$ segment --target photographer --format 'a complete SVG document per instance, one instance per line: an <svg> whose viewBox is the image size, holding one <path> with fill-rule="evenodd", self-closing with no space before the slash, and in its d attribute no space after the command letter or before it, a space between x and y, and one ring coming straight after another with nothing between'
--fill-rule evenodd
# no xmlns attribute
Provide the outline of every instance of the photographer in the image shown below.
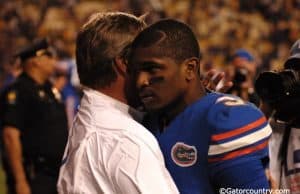
<svg viewBox="0 0 300 194"><path fill-rule="evenodd" d="M242 98L243 100L251 102L258 106L259 102L259 99L257 95L254 91L254 79L256 75L257 64L254 59L254 58L247 50L243 49L239 49L233 54L232 59L233 70L230 76L231 81L233 82L233 86L229 89L227 93L233 94L238 96Z"/></svg>
<svg viewBox="0 0 300 194"><path fill-rule="evenodd" d="M263 72L258 78L255 84L255 88L262 101L262 109L270 119L273 131L269 144L270 152L270 170L271 176L276 183L278 188L283 189L290 189L290 194L295 194L300 193L300 108L299 110L300 102L300 82L299 78L300 62L300 39L291 47L291 54L287 61L284 63L285 70L278 72Z"/></svg>

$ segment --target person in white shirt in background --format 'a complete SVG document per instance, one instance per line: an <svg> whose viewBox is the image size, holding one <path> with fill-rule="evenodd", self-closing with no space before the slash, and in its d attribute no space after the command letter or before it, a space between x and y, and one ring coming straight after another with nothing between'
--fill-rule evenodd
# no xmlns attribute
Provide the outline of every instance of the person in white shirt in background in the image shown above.
<svg viewBox="0 0 300 194"><path fill-rule="evenodd" d="M277 72L264 72L256 79L255 87L262 100L261 109L269 119L273 131L269 143L270 167L270 175L273 181L273 188L278 189L286 189L291 194L300 194L300 109L298 108L300 105L300 81L299 77L300 73L300 39L295 42L291 48L289 57L284 64L284 70Z"/></svg>
<svg viewBox="0 0 300 194"><path fill-rule="evenodd" d="M169 173L165 167L164 160L158 144L155 138L149 131L136 121L143 116L128 105L128 98L130 91L127 87L126 61L125 56L127 47L141 30L146 26L141 19L131 15L119 12L111 12L109 13L96 13L84 24L79 33L77 39L76 57L78 72L81 84L85 86L84 93L78 113L69 132L69 137L61 167L57 186L59 194L92 193L119 194L152 193L176 194L178 191Z"/></svg>

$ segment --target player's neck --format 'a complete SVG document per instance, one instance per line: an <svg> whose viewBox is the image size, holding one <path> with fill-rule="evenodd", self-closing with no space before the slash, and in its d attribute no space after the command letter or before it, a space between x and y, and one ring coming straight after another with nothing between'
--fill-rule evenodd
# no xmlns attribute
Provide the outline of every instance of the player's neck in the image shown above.
<svg viewBox="0 0 300 194"><path fill-rule="evenodd" d="M204 87L201 83L199 85L198 83L194 85L191 85L191 87L186 93L183 97L176 99L172 104L168 105L165 109L161 111L160 118L160 130L162 130L162 131L174 120L176 116L183 112L187 107L195 102L201 98L206 95L206 91Z"/></svg>
<svg viewBox="0 0 300 194"><path fill-rule="evenodd" d="M188 106L192 104L201 98L206 95L206 91L205 88L201 82L201 81L198 82L192 85L191 86L186 95L185 100L185 101L187 105Z"/></svg>

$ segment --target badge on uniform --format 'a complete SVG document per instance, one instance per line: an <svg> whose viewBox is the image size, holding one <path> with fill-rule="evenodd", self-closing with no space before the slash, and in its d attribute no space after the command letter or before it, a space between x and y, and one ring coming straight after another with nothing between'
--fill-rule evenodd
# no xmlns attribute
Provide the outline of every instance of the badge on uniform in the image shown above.
<svg viewBox="0 0 300 194"><path fill-rule="evenodd" d="M40 90L39 89L38 94L41 99L45 98L45 94L46 96L45 91L41 90Z"/></svg>
<svg viewBox="0 0 300 194"><path fill-rule="evenodd" d="M53 87L52 89L52 93L53 93L55 98L58 102L62 102L62 98L61 94L57 88Z"/></svg>
<svg viewBox="0 0 300 194"><path fill-rule="evenodd" d="M17 96L16 91L13 90L7 93L7 100L8 104L15 104L16 102L16 100Z"/></svg>
<svg viewBox="0 0 300 194"><path fill-rule="evenodd" d="M172 147L171 152L171 156L173 161L179 166L183 167L187 167L191 166L195 164L197 160L197 150L195 146L191 146L186 144L182 142L178 142Z"/></svg>

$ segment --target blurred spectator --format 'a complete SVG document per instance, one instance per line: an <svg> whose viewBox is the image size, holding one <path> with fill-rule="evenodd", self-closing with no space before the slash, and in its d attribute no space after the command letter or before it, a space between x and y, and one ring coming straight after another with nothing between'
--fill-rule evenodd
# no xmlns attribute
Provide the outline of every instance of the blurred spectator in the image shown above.
<svg viewBox="0 0 300 194"><path fill-rule="evenodd" d="M71 54L72 59L74 55L74 41L79 27L91 13L99 10L104 11L120 10L138 14L150 13L150 18L152 13L154 13L154 19L147 19L152 22L161 17L172 17L186 22L192 25L196 33L203 48L204 63L208 63L215 68L223 69L226 65L231 63L230 58L231 54L238 48L248 48L250 52L254 55L257 62L263 69L279 68L286 57L284 45L289 45L299 37L300 31L300 13L299 15L300 4L298 0L289 0L285 1L279 0L254 0L250 2L242 1L230 1L220 0L202 1L190 0L186 1L174 0L121 0L109 1L105 0L101 1L87 0L70 0L66 1L58 0L53 1L45 0L41 1L31 0L20 1L16 0L2 0L0 8L0 49L1 57L0 66L2 69L0 77L6 74L7 69L3 69L4 66L18 47L24 45L29 41L36 37L48 35L54 40L68 49Z"/></svg>
<svg viewBox="0 0 300 194"><path fill-rule="evenodd" d="M272 68L279 68L282 63L287 56L282 54L283 45L289 45L299 37L300 31L300 15L299 13L300 5L298 0L289 0L285 1L279 0L254 0L250 2L242 1L233 1L219 0L203 1L189 0L185 1L175 0L118 0L112 1L104 0L100 1L88 0L70 0L66 1L58 0L53 1L47 0L40 1L32 0L19 1L17 0L2 0L0 10L0 46L1 57L3 54L5 60L0 61L1 68L20 45L19 39L25 39L29 41L36 37L48 35L52 39L68 48L73 59L74 53L74 46L76 34L78 29L90 14L96 11L111 11L118 10L131 13L136 13L137 16L148 13L147 21L149 24L162 17L172 17L188 23L193 27L203 48L202 52L204 57L203 64L210 63L213 68L224 69L226 65L231 63L230 58L231 54L238 48L247 48L255 57L256 61L261 68L265 70ZM8 49L6 45L11 45Z"/></svg>
<svg viewBox="0 0 300 194"><path fill-rule="evenodd" d="M81 91L80 93L79 88L72 84L71 79L72 73L74 72L73 68L76 68L74 62L75 61L65 59L58 62L56 69L54 80L54 84L56 88L60 90L62 94L62 99L65 105L69 128L70 128L74 117L77 112L80 101Z"/></svg>
<svg viewBox="0 0 300 194"><path fill-rule="evenodd" d="M259 103L259 99L257 95L254 90L254 81L257 71L258 66L254 59L254 58L247 50L243 49L238 49L234 54L232 58L232 64L233 70L231 70L228 74L231 79L230 79L233 83L233 87L229 89L228 93L230 93L239 96L243 99L247 101L249 101L257 105L258 107Z"/></svg>
<svg viewBox="0 0 300 194"><path fill-rule="evenodd" d="M16 59L14 59L9 62L11 63L5 64L3 66L5 74L6 73L3 77L2 83L0 87L0 92L1 94L2 90L12 83L21 73L22 72L22 68L20 62L20 60Z"/></svg>

